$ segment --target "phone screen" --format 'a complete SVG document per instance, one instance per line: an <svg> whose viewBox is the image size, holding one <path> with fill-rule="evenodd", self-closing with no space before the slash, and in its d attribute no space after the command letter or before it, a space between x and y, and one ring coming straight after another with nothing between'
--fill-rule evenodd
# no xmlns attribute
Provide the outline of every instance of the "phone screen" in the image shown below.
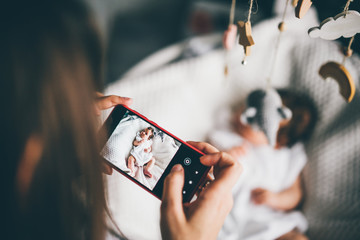
<svg viewBox="0 0 360 240"><path fill-rule="evenodd" d="M112 112L104 125L107 129L108 134L108 138L100 154L111 166L157 197L161 199L164 179L174 165L179 163L184 167L185 173L185 182L183 190L183 201L186 202L190 201L202 181L208 172L209 168L201 164L199 159L203 154L169 133L163 129L136 112L119 104Z"/></svg>

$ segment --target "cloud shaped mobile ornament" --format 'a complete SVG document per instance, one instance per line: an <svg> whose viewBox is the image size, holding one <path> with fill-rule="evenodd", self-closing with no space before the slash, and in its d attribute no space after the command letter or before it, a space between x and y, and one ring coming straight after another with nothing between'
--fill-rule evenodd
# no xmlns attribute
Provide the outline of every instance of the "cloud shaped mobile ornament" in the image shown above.
<svg viewBox="0 0 360 240"><path fill-rule="evenodd" d="M350 11L340 13L333 18L331 17L326 19L321 23L319 27L314 27L309 29L308 32L309 36L313 38L317 38L319 37L326 40L334 40L341 37L349 38L360 32L360 16L359 12L352 10L348 10Z"/></svg>

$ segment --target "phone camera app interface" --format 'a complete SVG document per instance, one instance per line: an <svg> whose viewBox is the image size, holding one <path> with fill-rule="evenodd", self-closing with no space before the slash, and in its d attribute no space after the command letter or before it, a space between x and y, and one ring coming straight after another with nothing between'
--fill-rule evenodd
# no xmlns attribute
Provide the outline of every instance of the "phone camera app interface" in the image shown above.
<svg viewBox="0 0 360 240"><path fill-rule="evenodd" d="M184 164L187 166L189 166L191 163L191 159L188 157L187 156L184 160Z"/></svg>
<svg viewBox="0 0 360 240"><path fill-rule="evenodd" d="M110 137L101 152L102 157L139 182L151 190L153 190L168 165L182 144L159 129L150 124L130 111L128 109L112 133ZM189 158L188 165L191 163L191 159Z"/></svg>

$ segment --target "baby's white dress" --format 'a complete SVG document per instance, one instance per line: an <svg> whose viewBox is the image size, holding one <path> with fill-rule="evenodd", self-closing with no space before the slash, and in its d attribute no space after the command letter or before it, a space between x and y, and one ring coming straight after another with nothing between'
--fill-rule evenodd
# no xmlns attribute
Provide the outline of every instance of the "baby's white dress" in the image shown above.
<svg viewBox="0 0 360 240"><path fill-rule="evenodd" d="M276 210L263 205L256 205L251 202L251 191L256 188L263 188L273 192L280 192L290 187L297 179L306 163L307 159L303 145L297 142L293 147L276 150L268 146L250 146L245 157L240 159L244 169L242 175L233 190L234 204L233 208L227 218L219 234L218 239L227 239L266 240L275 239L296 228L302 232L306 231L308 226L305 218L300 211L291 211L287 212ZM238 134L227 131L214 131L210 138L214 144L222 150L226 150L232 147L241 145L245 140L241 138Z"/></svg>
<svg viewBox="0 0 360 240"><path fill-rule="evenodd" d="M152 140L150 139L151 140L146 140L141 144L137 146L133 146L130 152L130 156L131 154L136 160L135 164L138 166L142 166L149 162L153 156L152 152L146 152L143 150L150 148L152 145ZM142 139L140 135L140 132L137 132L136 137L136 141L141 141Z"/></svg>

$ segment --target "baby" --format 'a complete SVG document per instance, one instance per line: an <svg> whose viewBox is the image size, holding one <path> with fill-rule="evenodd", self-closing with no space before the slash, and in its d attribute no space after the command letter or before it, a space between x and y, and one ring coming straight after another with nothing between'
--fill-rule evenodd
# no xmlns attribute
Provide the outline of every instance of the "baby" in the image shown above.
<svg viewBox="0 0 360 240"><path fill-rule="evenodd" d="M279 91L283 104L292 110L292 118L280 123L275 149L269 146L267 139L262 132L254 130L249 126L242 123L240 119L244 107L237 110L234 114L230 114L226 126L210 135L211 142L241 161L244 167L244 173L234 190L234 207L220 232L219 239L307 239L302 233L307 230L307 221L299 211L293 211L301 202L303 195L300 175L307 159L302 142L309 137L315 125L316 117L316 111L312 101L304 96L283 89Z"/></svg>
<svg viewBox="0 0 360 240"><path fill-rule="evenodd" d="M145 176L152 178L151 170L155 163L155 159L152 153L152 140L151 140L154 136L154 129L151 127L149 127L137 133L134 141L133 142L133 146L130 152L130 155L127 161L127 166L131 172L129 173L131 176L135 176L135 166L142 166L146 165L143 170Z"/></svg>

